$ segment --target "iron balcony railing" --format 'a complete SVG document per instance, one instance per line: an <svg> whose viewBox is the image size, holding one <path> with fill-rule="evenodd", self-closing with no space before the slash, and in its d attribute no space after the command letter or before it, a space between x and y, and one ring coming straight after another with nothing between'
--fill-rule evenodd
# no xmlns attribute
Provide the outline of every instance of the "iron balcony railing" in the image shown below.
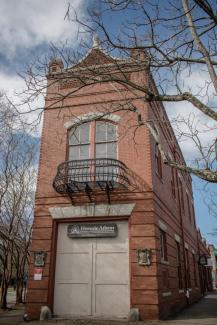
<svg viewBox="0 0 217 325"><path fill-rule="evenodd" d="M53 183L53 185L56 191L61 194L68 194L71 198L74 193L79 192L86 192L90 197L90 193L97 189L105 190L107 194L114 189L127 189L130 185L128 174L128 170L127 166L123 163L117 160L108 158L100 158L96 159L78 160L64 162L58 166L57 173Z"/></svg>

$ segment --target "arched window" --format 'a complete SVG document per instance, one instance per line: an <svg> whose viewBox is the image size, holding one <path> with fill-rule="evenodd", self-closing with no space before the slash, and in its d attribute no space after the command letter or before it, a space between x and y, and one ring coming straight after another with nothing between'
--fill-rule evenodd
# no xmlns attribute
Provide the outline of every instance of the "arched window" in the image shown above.
<svg viewBox="0 0 217 325"><path fill-rule="evenodd" d="M117 128L116 124L102 120L87 122L72 128L69 133L69 149L68 160L81 160L85 159L106 158L110 158L117 159Z"/></svg>

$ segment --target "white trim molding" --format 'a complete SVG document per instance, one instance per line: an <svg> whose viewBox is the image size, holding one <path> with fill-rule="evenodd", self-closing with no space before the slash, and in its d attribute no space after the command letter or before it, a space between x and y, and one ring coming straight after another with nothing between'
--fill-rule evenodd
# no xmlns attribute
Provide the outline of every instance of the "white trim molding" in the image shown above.
<svg viewBox="0 0 217 325"><path fill-rule="evenodd" d="M168 265L169 265L169 261L165 260L161 258L161 264Z"/></svg>
<svg viewBox="0 0 217 325"><path fill-rule="evenodd" d="M175 234L174 237L176 242L180 243L181 241L181 239L179 235Z"/></svg>
<svg viewBox="0 0 217 325"><path fill-rule="evenodd" d="M164 231L167 231L167 227L165 223L164 223L160 220L158 221L159 227L160 229Z"/></svg>
<svg viewBox="0 0 217 325"><path fill-rule="evenodd" d="M91 112L89 113L80 115L72 119L64 124L64 125L66 129L70 129L72 127L77 126L85 122L91 121L102 118L116 123L120 122L121 118L121 117L115 114L102 112Z"/></svg>
<svg viewBox="0 0 217 325"><path fill-rule="evenodd" d="M65 219L83 217L90 217L111 216L130 216L132 212L135 205L134 203L132 204L115 204L111 205L107 204L100 204L98 205L94 204L90 204L79 206L57 207L53 207L49 208L49 211L53 219Z"/></svg>
<svg viewBox="0 0 217 325"><path fill-rule="evenodd" d="M185 242L185 248L188 249L189 249L189 245Z"/></svg>
<svg viewBox="0 0 217 325"><path fill-rule="evenodd" d="M167 297L172 295L173 294L169 291L170 292L163 292L162 295L163 297Z"/></svg>

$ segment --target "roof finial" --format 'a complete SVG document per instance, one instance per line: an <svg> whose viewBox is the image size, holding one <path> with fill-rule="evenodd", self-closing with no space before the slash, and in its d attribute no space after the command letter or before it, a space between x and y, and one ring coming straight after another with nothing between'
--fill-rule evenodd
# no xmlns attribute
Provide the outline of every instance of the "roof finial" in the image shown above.
<svg viewBox="0 0 217 325"><path fill-rule="evenodd" d="M100 40L98 35L96 34L94 34L93 37L93 49L99 49L100 47Z"/></svg>

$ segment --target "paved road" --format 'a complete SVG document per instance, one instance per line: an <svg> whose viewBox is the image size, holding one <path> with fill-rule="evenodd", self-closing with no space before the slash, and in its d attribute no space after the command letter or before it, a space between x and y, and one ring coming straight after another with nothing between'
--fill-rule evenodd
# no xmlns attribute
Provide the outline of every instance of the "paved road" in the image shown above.
<svg viewBox="0 0 217 325"><path fill-rule="evenodd" d="M217 292L208 295L197 303L184 310L175 317L169 320L163 321L158 321L150 322L152 321L140 322L112 321L92 320L56 320L48 322L43 322L35 321L29 323L32 325L90 325L137 325L135 324L142 325L142 324L147 325L153 324L160 325L217 325ZM8 311L0 315L0 325L25 325L28 323L22 322L23 309L22 305L14 310Z"/></svg>

